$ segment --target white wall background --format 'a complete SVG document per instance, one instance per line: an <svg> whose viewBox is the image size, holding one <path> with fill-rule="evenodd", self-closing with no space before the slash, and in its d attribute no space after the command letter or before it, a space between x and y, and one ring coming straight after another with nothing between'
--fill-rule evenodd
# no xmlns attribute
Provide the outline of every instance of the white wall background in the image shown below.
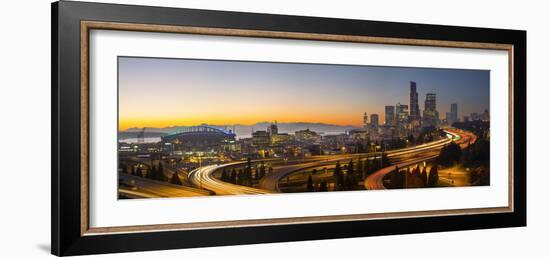
<svg viewBox="0 0 550 257"><path fill-rule="evenodd" d="M547 104L550 91L548 80L550 52L550 31L547 26L549 5L542 1L485 1L467 0L445 3L437 0L427 1L417 0L353 1L349 0L329 1L284 0L270 1L236 0L229 1L199 0L190 1L176 0L155 1L151 0L117 0L108 2L149 4L207 9L377 20L469 26L521 29L528 30L528 108L530 113L528 121L528 228L520 228L422 234L239 246L121 254L117 256L252 256L341 256L345 254L367 256L387 255L392 256L484 256L510 255L547 256L550 251L547 245L550 226L550 171L545 164L545 146L550 142L545 135L546 131L544 122L548 120ZM0 222L0 256L45 256L49 254L50 234L50 14L50 0L10 1L4 3L0 15L0 62L1 66L0 81L0 174Z"/></svg>

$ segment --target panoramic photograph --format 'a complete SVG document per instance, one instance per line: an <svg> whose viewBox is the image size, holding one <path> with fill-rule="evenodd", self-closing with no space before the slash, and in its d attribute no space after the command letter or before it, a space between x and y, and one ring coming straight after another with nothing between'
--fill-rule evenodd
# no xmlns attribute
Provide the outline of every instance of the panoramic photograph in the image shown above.
<svg viewBox="0 0 550 257"><path fill-rule="evenodd" d="M369 190L421 190L427 188L457 190L461 187L490 186L490 70L484 70L348 65L188 59L119 56L118 62L118 199L127 199L293 193L312 193Z"/></svg>

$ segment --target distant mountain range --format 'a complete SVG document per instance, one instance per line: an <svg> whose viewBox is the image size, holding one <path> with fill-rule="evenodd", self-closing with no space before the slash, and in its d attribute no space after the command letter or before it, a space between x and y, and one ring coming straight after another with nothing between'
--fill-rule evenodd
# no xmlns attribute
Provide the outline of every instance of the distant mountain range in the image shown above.
<svg viewBox="0 0 550 257"><path fill-rule="evenodd" d="M286 123L277 123L279 133L293 133L296 131L308 129L323 134L343 133L343 132L360 128L352 125L339 125L320 123L298 122L290 122ZM208 126L228 130L234 130L238 138L246 137L250 137L253 131L263 130L267 130L268 126L273 123L267 122L260 122L252 125L243 125L239 124L231 125L206 125ZM156 128L146 128L144 134L145 137L159 137L171 132L171 131L191 126L170 126L172 127ZM119 132L119 136L121 139L130 138L136 138L142 128L131 128Z"/></svg>

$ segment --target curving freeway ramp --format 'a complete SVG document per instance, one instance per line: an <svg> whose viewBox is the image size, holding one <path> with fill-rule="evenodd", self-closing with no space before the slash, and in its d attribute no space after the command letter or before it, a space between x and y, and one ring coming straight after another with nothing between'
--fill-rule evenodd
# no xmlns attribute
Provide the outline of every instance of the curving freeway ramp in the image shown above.
<svg viewBox="0 0 550 257"><path fill-rule="evenodd" d="M278 181L288 175L294 172L305 169L334 165L338 161L348 160L359 156L371 158L379 158L379 153L373 153L369 154L353 154L330 156L319 156L315 158L311 158L306 162L291 164L279 167L260 180L259 184L260 188L256 188L238 185L222 181L214 177L214 172L219 169L237 165L244 164L245 162L236 162L220 165L211 165L202 167L192 171L189 174L189 182L199 188L208 190L218 195L264 194L273 193L278 193ZM386 152L393 164L392 166L380 170L369 176L365 181L365 187L368 189L385 189L382 182L384 176L395 169L395 166L407 166L416 163L432 159L438 156L441 148L452 141L457 142L463 149L478 139L471 133L455 129L446 129L447 138L416 146L407 148L389 151Z"/></svg>
<svg viewBox="0 0 550 257"><path fill-rule="evenodd" d="M454 141L463 149L474 143L478 139L475 135L469 132L451 128L444 131L449 135L447 139L436 141L431 143L418 146L413 149L396 152L387 155L392 158L393 165L390 166L377 171L366 178L364 182L365 188L369 190L375 190L386 189L383 183L383 179L386 175L394 170L396 166L400 168L436 158L439 154L440 149L452 141Z"/></svg>
<svg viewBox="0 0 550 257"><path fill-rule="evenodd" d="M253 194L263 194L272 193L271 191L238 185L222 181L214 177L213 173L217 170L226 167L246 163L244 162L236 162L222 165L210 165L199 168L194 170L189 173L189 181L197 187L209 190L213 192L217 195L230 195Z"/></svg>

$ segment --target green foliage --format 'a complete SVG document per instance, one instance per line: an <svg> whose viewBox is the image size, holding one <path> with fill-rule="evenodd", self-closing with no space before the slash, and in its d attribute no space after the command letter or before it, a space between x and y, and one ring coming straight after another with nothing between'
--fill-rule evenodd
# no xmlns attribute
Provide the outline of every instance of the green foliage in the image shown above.
<svg viewBox="0 0 550 257"><path fill-rule="evenodd" d="M390 173L389 172L390 183L386 185L385 184L386 188L391 189L396 189L405 188L406 184L406 173L402 171L399 171L399 170L398 166L395 166L395 170Z"/></svg>
<svg viewBox="0 0 550 257"><path fill-rule="evenodd" d="M163 165L161 162L159 162L157 172L154 174L157 176L155 176L157 180L161 181L165 181L166 179L164 174L164 170Z"/></svg>
<svg viewBox="0 0 550 257"><path fill-rule="evenodd" d="M447 145L442 148L439 155L436 160L436 163L445 167L448 167L453 165L459 162L462 156L462 151L459 145L454 142L451 142L451 143Z"/></svg>
<svg viewBox="0 0 550 257"><path fill-rule="evenodd" d="M365 178L364 161L360 159L358 159L357 162L357 171L359 175L360 180Z"/></svg>
<svg viewBox="0 0 550 257"><path fill-rule="evenodd" d="M352 159L350 159L350 160L347 167L348 167L347 170L348 175L353 174L354 172L354 164Z"/></svg>
<svg viewBox="0 0 550 257"><path fill-rule="evenodd" d="M342 190L344 185L344 177L343 175L341 166L339 161L337 161L334 171L333 175L336 185L336 190Z"/></svg>
<svg viewBox="0 0 550 257"><path fill-rule="evenodd" d="M328 191L328 187L327 182L328 181L322 180L319 185L319 191L322 192L326 192Z"/></svg>
<svg viewBox="0 0 550 257"><path fill-rule="evenodd" d="M146 177L150 179L155 179L155 178L157 171L156 167L152 165L148 172L147 173Z"/></svg>
<svg viewBox="0 0 550 257"><path fill-rule="evenodd" d="M221 173L220 181L221 179L221 181L225 181L226 183L227 179L227 170L225 169L223 169Z"/></svg>
<svg viewBox="0 0 550 257"><path fill-rule="evenodd" d="M427 185L431 187L432 187L436 186L439 179L437 166L432 166L429 173L428 180L428 181Z"/></svg>
<svg viewBox="0 0 550 257"><path fill-rule="evenodd" d="M170 178L170 183L177 185L183 185L177 173L173 173L171 179Z"/></svg>
<svg viewBox="0 0 550 257"><path fill-rule="evenodd" d="M490 185L490 175L489 170L486 166L482 166L480 167L475 169L470 172L470 175L469 180L472 185L481 186L486 186Z"/></svg>
<svg viewBox="0 0 550 257"><path fill-rule="evenodd" d="M237 184L237 173L239 172L234 169L232 169L230 173L229 180L228 182L235 184Z"/></svg>
<svg viewBox="0 0 550 257"><path fill-rule="evenodd" d="M314 192L313 183L312 175L308 175L307 184L306 191L309 192Z"/></svg>
<svg viewBox="0 0 550 257"><path fill-rule="evenodd" d="M490 144L489 140L483 139L478 139L474 144L467 148L464 152L464 156L463 161L465 165L473 166L474 165L484 165L484 164L488 165L490 158Z"/></svg>

